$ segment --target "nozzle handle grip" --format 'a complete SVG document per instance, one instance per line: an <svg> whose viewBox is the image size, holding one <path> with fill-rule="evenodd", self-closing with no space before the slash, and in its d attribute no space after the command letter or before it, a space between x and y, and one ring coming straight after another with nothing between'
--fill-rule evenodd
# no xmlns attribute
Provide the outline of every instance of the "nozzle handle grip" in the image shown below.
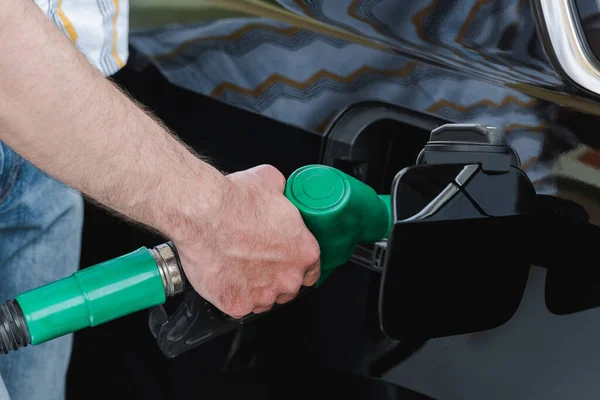
<svg viewBox="0 0 600 400"><path fill-rule="evenodd" d="M163 281L152 253L144 247L133 252L79 271L70 276L20 294L15 298L21 309L30 334L31 345L36 345L81 329L98 325L165 302L166 297Z"/></svg>
<svg viewBox="0 0 600 400"><path fill-rule="evenodd" d="M391 225L391 197L378 195L373 188L351 176L335 168L323 165L308 165L298 169L289 176L284 194L299 210L307 227L318 241L321 253L321 277L316 286L320 285L331 273L335 268L346 263L351 257L357 244L362 243L374 243L388 236Z"/></svg>

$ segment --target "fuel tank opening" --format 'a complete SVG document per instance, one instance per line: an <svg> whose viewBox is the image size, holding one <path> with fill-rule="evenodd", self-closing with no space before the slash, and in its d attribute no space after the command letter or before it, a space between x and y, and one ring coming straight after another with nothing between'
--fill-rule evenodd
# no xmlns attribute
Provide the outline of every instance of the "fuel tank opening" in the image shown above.
<svg viewBox="0 0 600 400"><path fill-rule="evenodd" d="M420 153L428 141L431 131L450 122L431 115L418 112L410 109L376 101L369 101L355 104L339 113L325 130L320 158L320 163L340 170L373 188L378 194L389 194L395 174L404 168L414 165ZM385 254L386 241L375 244L358 244L350 261L354 264L380 272L382 260ZM374 309L378 291L379 279L374 279L370 298Z"/></svg>
<svg viewBox="0 0 600 400"><path fill-rule="evenodd" d="M436 117L393 105L379 102L362 102L354 105L339 113L325 131L320 163L339 169L372 187L379 193L388 194L396 173L406 167L412 166L429 138L431 131L449 122Z"/></svg>

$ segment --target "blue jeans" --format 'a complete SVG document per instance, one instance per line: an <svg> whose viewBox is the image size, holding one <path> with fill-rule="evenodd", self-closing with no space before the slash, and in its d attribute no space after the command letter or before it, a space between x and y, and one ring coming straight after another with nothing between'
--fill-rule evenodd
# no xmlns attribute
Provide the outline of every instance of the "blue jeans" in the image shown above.
<svg viewBox="0 0 600 400"><path fill-rule="evenodd" d="M19 293L67 276L77 271L79 262L83 221L83 201L81 195L63 184L51 178L18 155L4 144L0 142L0 301L11 300ZM70 335L36 346L29 346L0 357L0 400L59 400L65 397L66 374L71 354L72 336Z"/></svg>

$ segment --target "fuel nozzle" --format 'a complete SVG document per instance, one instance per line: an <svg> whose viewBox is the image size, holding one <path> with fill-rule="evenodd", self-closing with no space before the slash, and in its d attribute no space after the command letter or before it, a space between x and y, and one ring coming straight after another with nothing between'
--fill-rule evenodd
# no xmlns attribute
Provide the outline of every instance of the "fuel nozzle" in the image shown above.
<svg viewBox="0 0 600 400"><path fill-rule="evenodd" d="M321 254L320 258L321 276L315 287L320 287L336 268L350 261L358 244L376 243L386 239L392 223L390 195L378 195L375 190L364 183L335 168L323 165L308 165L298 169L289 176L284 194L299 211L305 224L317 240ZM188 292L175 311L168 313L164 307L159 306L152 309L149 318L149 325L159 347L165 356L172 358L200 345L253 320L264 314L250 314L239 319L233 319L222 313L195 293ZM299 295L307 294L312 289L302 288ZM271 312L287 305L276 304Z"/></svg>
<svg viewBox="0 0 600 400"><path fill-rule="evenodd" d="M178 260L176 249L168 242L149 249L143 247L129 254L83 269L68 277L20 294L14 299L0 306L0 353L4 354L29 345L36 345L84 328L98 325L144 309L164 303L167 298L181 293L186 288L186 281Z"/></svg>
<svg viewBox="0 0 600 400"><path fill-rule="evenodd" d="M30 345L36 345L87 327L93 327L142 310L161 305L169 298L183 292L188 285L179 261L176 248L170 243L165 243L150 249L143 247L133 252L79 271L68 277L17 295L15 299L0 306L0 355ZM336 169L320 165L311 165L298 169L288 180L285 195L299 210L306 224L318 241L321 251L321 277L317 285L321 284L335 268L345 263L350 259L357 244L379 241L387 235L391 225L391 205L389 196L380 196L371 188L354 178ZM208 334L203 324L198 330L205 340L249 319L236 320L223 314L207 303L202 309L211 315L204 323L209 323ZM172 328L163 321L158 329L163 332Z"/></svg>
<svg viewBox="0 0 600 400"><path fill-rule="evenodd" d="M299 210L306 225L318 241L321 251L321 277L316 286L320 285L331 273L334 269L350 260L358 243L374 243L388 236L391 224L391 199L389 195L378 195L374 189L359 180L332 167L321 165L309 165L296 170L288 179L285 192L286 196Z"/></svg>

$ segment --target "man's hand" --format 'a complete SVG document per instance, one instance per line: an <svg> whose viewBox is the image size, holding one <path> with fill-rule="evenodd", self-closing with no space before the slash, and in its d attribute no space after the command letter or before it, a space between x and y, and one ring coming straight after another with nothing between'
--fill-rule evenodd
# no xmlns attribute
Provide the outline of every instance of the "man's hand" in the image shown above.
<svg viewBox="0 0 600 400"><path fill-rule="evenodd" d="M186 224L188 232L182 232L183 237L175 240L186 275L197 292L222 311L234 317L242 317L252 312L257 313L267 311L276 303L284 303L293 299L302 285L313 286L320 276L318 243L305 226L299 212L284 196L285 178L278 170L270 166L262 166L228 175L229 183L224 200L208 225L204 224ZM203 233L196 228L201 225L205 227Z"/></svg>
<svg viewBox="0 0 600 400"><path fill-rule="evenodd" d="M319 250L316 241L304 225L299 212L283 195L285 178L273 167L262 167L226 176L193 153L150 114L146 112L100 74L62 33L45 16L32 0L12 0L0 9L0 140L40 169L121 215L155 229L174 242L181 253L183 267L195 289L224 312L236 317L267 310L276 302L283 303L293 298L302 284L313 285L319 277Z"/></svg>

